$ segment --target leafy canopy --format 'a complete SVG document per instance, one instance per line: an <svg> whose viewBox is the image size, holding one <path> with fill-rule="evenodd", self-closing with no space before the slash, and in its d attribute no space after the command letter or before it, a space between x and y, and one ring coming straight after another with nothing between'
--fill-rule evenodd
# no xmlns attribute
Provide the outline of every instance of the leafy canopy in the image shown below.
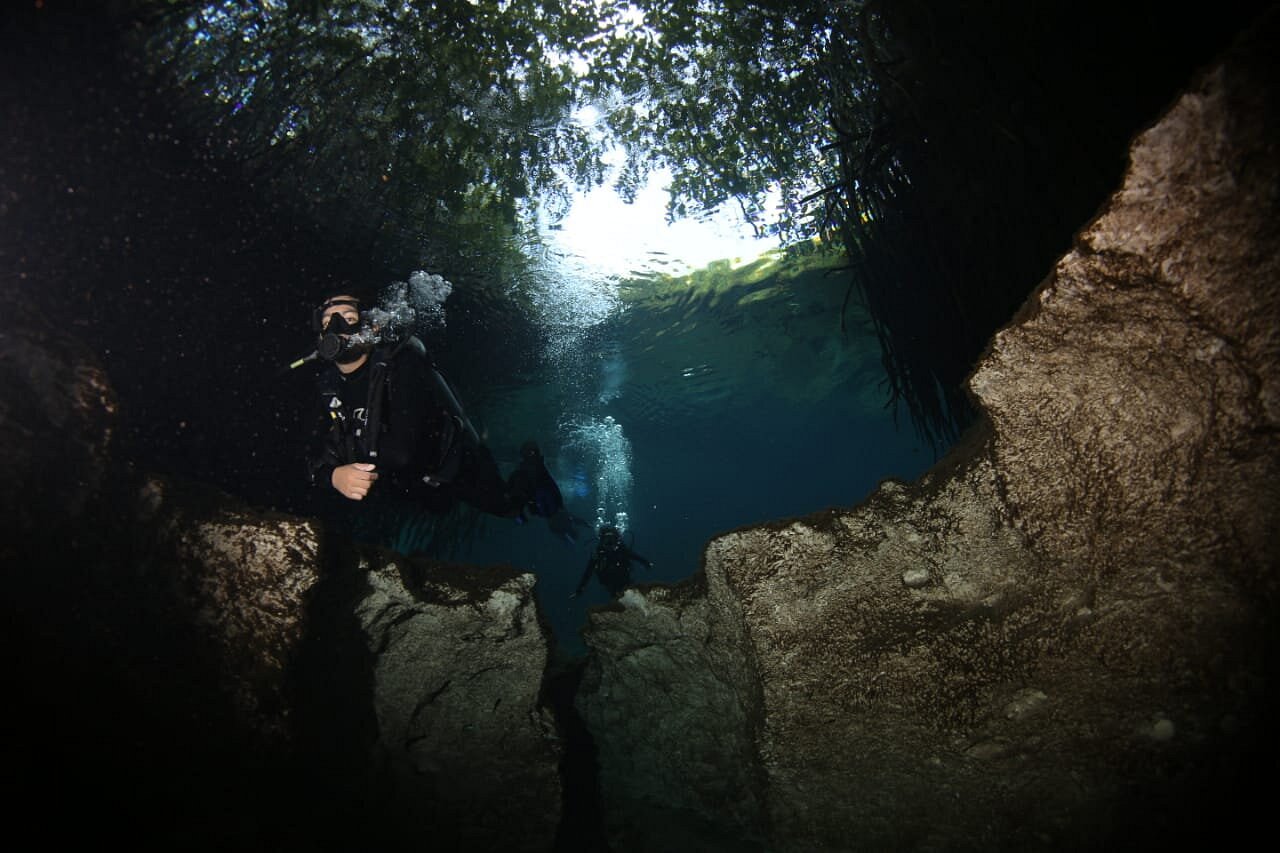
<svg viewBox="0 0 1280 853"><path fill-rule="evenodd" d="M699 214L734 200L761 229L801 237L819 228L800 202L831 166L822 152L827 48L850 4L772 3L765 6L740 0L455 0L167 0L134 0L131 10L142 23L147 57L178 89L194 123L212 139L219 157L231 157L354 239L405 244L476 229L486 235L530 204L560 209L571 190L602 184L620 154L614 185L624 197L632 196L652 169L665 166L673 172L671 217ZM782 206L766 210L770 190Z"/></svg>

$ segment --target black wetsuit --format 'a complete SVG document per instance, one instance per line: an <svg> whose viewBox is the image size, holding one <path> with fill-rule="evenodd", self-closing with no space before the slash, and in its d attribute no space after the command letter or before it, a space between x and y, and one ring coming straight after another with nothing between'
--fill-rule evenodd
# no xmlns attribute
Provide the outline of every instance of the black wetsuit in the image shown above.
<svg viewBox="0 0 1280 853"><path fill-rule="evenodd" d="M583 574L575 590L575 595L581 593L594 573L612 597L617 597L631 581L631 563L636 562L649 567L653 566L650 561L631 550L619 536L609 542L602 542L589 559Z"/></svg>
<svg viewBox="0 0 1280 853"><path fill-rule="evenodd" d="M375 463L378 476L370 491L370 497L407 499L436 513L451 509L459 499L487 513L515 517L530 498L516 485L514 492L502 478L489 450L477 439L461 412L452 410L449 398L453 395L434 368L422 344L412 337L403 347L375 350L363 366L349 374L342 374L335 365L326 367L318 381L322 422L318 427L308 462L312 483L329 487L334 467L355 462ZM388 364L386 380L383 385L376 448L369 428L370 410L378 406L378 400L370 395L370 384L379 360Z"/></svg>

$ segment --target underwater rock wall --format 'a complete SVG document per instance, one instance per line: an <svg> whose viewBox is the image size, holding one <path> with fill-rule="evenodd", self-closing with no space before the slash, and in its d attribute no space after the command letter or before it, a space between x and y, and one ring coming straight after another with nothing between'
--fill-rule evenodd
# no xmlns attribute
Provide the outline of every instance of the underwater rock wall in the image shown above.
<svg viewBox="0 0 1280 853"><path fill-rule="evenodd" d="M501 568L490 569L423 563L418 566L391 564L374 568L368 575L368 589L354 610L372 658L374 706L378 723L373 764L388 767L393 779L394 800L383 807L396 818L394 838L475 850L550 850L553 845L561 814L560 749L556 721L540 696L550 648L549 635L540 622L533 593L535 576Z"/></svg>
<svg viewBox="0 0 1280 853"><path fill-rule="evenodd" d="M61 535L75 535L65 528L66 520L78 516L101 490L109 468L110 450L117 421L118 397L103 366L88 346L58 325L51 322L7 287L0 295L0 306L8 322L0 334L0 421L6 441L4 454L0 455L0 478L11 486L0 493L0 514L9 533L28 531L38 536L55 530ZM0 536L0 555L14 554L20 545L16 535Z"/></svg>
<svg viewBox="0 0 1280 853"><path fill-rule="evenodd" d="M113 455L118 413L112 384L90 351L27 306L14 303L1 345L0 384L7 388L0 418L12 484L5 499L3 641L11 682L4 746L11 772L25 781L9 802L16 812L43 813L51 795L75 811L78 820L44 830L46 838L79 844L108 840L199 849L348 849L418 840L453 849L549 850L554 846L561 815L560 734L542 693L551 640L536 611L533 576L505 567L469 567L406 559L329 536L317 521L258 510L206 486L138 471Z"/></svg>
<svg viewBox="0 0 1280 853"><path fill-rule="evenodd" d="M289 695L286 675L300 654L308 629L307 604L320 580L319 559L321 532L315 521L270 516L239 506L217 493L157 477L148 477L137 492L135 584L153 597L157 617L175 621L175 631L188 639L190 661L210 674L229 712L245 729L268 742L286 743L294 738L295 696Z"/></svg>
<svg viewBox="0 0 1280 853"><path fill-rule="evenodd" d="M707 573L705 586L698 583L625 591L617 607L594 611L586 639L592 650L576 698L576 708L595 740L604 831L616 850L744 850L744 844L763 839L764 784L753 735L759 724L759 679L744 651L743 622L719 575Z"/></svg>
<svg viewBox="0 0 1280 853"><path fill-rule="evenodd" d="M1280 218L1276 217L1280 182L1274 64L1249 65L1242 59L1216 68L1135 143L1125 183L1025 307L1023 319L997 335L970 385L996 426L998 463L1009 500L1041 548L1099 573L1145 570L1198 575L1210 568L1234 581L1263 584L1266 596L1275 597L1275 576L1257 574L1256 556L1275 553L1280 540L1274 521L1280 495L1275 447L1280 418Z"/></svg>
<svg viewBox="0 0 1280 853"><path fill-rule="evenodd" d="M1267 50L1279 31L1273 14L1185 93L1133 146L1126 180L1010 326L998 335L970 381L986 418L932 473L913 484L885 483L859 507L722 535L706 549L704 577L676 590L640 589L592 616L585 636L591 652L578 704L597 743L606 827L618 850L682 849L691 825L721 837L724 849L821 850L1147 849L1175 842L1225 843L1263 814L1250 772L1270 772L1276 754L1271 722L1280 461L1277 380L1280 375L1280 187L1275 66Z"/></svg>
<svg viewBox="0 0 1280 853"><path fill-rule="evenodd" d="M274 761L301 774L297 794L307 798L323 793L351 799L333 805L329 816L308 824L303 838L358 844L421 838L462 849L550 850L560 819L559 745L555 721L540 699L550 646L533 598L533 576L507 568L460 567L422 561L326 539L315 521L252 511L221 497L153 478L141 490L141 531L148 541L140 563L179 614L199 669L217 675L216 694L229 705L246 740L274 753Z"/></svg>
<svg viewBox="0 0 1280 853"><path fill-rule="evenodd" d="M708 545L703 574L684 585L636 589L591 616L577 708L594 738L603 825L614 850L859 850L1152 848L1171 841L1227 844L1273 804L1249 771L1274 772L1273 696L1280 413L1280 223L1273 18L1136 141L1127 179L976 369L971 387L986 417L945 462L915 484L885 483L859 507L732 532ZM134 471L112 460L117 401L100 363L68 334L15 304L0 343L0 426L8 484L1 509L16 535L1 537L7 582L3 626L12 683L4 747L16 785L11 811L44 812L53 791L78 820L39 828L45 839L132 839L232 849L352 849L403 841L467 849L552 849L561 817L560 743L543 694L550 645L537 616L529 574L398 559L329 539L315 522L253 511L220 494Z"/></svg>

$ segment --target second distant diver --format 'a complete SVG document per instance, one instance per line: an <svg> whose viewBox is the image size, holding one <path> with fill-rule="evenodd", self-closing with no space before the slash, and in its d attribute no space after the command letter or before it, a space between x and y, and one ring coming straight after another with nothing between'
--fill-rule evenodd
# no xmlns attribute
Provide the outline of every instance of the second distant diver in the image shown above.
<svg viewBox="0 0 1280 853"><path fill-rule="evenodd" d="M584 572L571 598L580 595L594 574L611 596L617 598L631 581L631 564L635 562L651 568L652 562L633 551L623 540L622 534L616 527L605 525L600 528L598 544L595 551L589 559Z"/></svg>

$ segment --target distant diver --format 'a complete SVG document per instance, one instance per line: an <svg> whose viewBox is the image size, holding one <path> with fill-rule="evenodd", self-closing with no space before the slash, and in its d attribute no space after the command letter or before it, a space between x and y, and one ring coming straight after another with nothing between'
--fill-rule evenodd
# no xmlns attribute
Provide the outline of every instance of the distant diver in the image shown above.
<svg viewBox="0 0 1280 853"><path fill-rule="evenodd" d="M446 513L460 500L485 513L512 518L521 517L527 507L538 507L537 484L518 471L504 482L492 454L476 432L446 380L436 368L421 341L411 334L396 341L381 341L381 330L368 324L358 296L343 292L330 294L313 312L312 327L317 336L316 351L294 363L294 367L317 359L326 363L318 379L319 420L307 459L311 484L327 484L350 501L362 501L372 495L397 501L409 501L435 514Z"/></svg>
<svg viewBox="0 0 1280 853"><path fill-rule="evenodd" d="M653 563L632 550L623 540L622 534L616 527L605 525L600 527L598 544L595 551L589 559L584 572L575 590L570 597L576 597L581 594L594 574L613 598L619 597L626 586L631 583L631 564L635 562L651 568Z"/></svg>
<svg viewBox="0 0 1280 853"><path fill-rule="evenodd" d="M523 509L531 514L546 518L550 529L554 535L571 545L577 544L577 527L589 528L590 524L567 510L559 487L545 466L545 461L538 445L532 441L526 441L521 448L521 459L518 469L513 473L511 481L522 493L532 496ZM523 511L516 519L523 523L525 519Z"/></svg>

